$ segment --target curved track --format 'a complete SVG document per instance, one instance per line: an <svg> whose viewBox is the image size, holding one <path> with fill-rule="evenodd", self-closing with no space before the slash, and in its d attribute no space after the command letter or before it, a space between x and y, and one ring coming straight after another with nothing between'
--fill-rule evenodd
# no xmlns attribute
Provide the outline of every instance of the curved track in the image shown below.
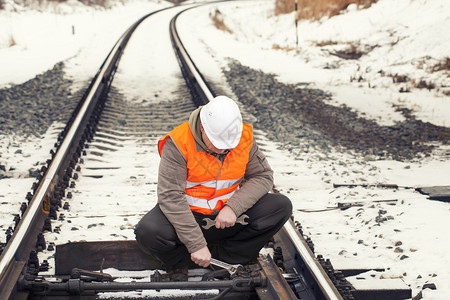
<svg viewBox="0 0 450 300"><path fill-rule="evenodd" d="M288 222L267 248L275 254L261 256L259 264L240 277L222 280L181 283L148 282L142 283L130 282L126 283L110 282L110 278L105 273L78 273L67 280L68 275L58 263L68 266L81 267L81 263L94 259L93 249L102 249L103 262L95 270L118 265L117 257L124 261L125 253L135 253L134 244L114 242L120 240L134 240L133 225L140 219L140 215L152 207L156 198L157 162L156 142L158 138L186 119L194 108L211 100L214 95L184 48L176 30L176 17L185 9L179 6L148 14L139 20L128 29L117 43L102 66L73 115L71 121L58 139L52 160L47 167L42 169L28 206L0 258L0 289L7 298L64 296L86 293L91 296L98 292L151 289L219 290L220 294L214 299L242 299L250 297L265 299L355 299L350 292L352 288L332 268L330 264L313 255L311 242L305 241L293 221ZM139 25L161 16L170 19L171 40L183 74L170 74L175 86L168 101L151 100L147 103L131 101L121 85L113 81L120 59L126 60L126 47ZM90 245L71 243L60 246L60 254L53 255L54 245L74 241L89 240L94 235L100 244ZM39 263L39 258L50 259L50 273L46 266L48 262ZM158 264L144 260L140 268ZM183 75L188 87L178 86ZM197 103L192 103L189 91ZM136 264L137 255L130 260ZM55 279L57 273L65 275ZM173 299L186 299L178 295ZM105 257L111 257L105 264Z"/></svg>

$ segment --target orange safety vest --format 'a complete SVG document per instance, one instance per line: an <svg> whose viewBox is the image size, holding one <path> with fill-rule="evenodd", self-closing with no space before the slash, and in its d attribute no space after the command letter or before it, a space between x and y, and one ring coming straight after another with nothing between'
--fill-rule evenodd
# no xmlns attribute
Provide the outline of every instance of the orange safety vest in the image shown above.
<svg viewBox="0 0 450 300"><path fill-rule="evenodd" d="M159 141L158 146L159 153L161 156L164 144L168 137L172 138L178 148L187 160L187 173L185 195L191 211L195 211L204 214L210 215L216 210L220 210L227 201L238 189L239 185L243 179L249 158L249 154L253 141L252 130L252 126L248 124L244 124L241 138L238 145L229 152L226 156L223 164L215 157L203 151L197 151L195 140L189 127L189 123L185 122L177 127Z"/></svg>

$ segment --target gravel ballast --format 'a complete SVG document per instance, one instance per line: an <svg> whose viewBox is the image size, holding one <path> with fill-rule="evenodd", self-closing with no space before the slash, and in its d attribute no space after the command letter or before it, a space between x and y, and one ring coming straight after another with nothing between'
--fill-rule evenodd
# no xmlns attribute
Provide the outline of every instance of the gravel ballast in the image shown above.
<svg viewBox="0 0 450 300"><path fill-rule="evenodd" d="M337 106L326 103L331 99L332 95L322 90L310 88L306 85L299 84L295 85L278 82L274 74L267 74L242 65L237 61L231 59L228 68L224 73L230 86L237 97L256 118L255 127L266 132L268 138L283 143L286 149L296 149L296 153L309 152L311 148L316 148L321 151L329 151L331 146L340 147L358 152L364 155L368 155L374 159L384 159L407 160L429 156L434 147L431 143L440 142L447 145L450 140L450 128L442 127L416 120L410 112L404 112L405 121L397 123L393 126L381 126L375 121L358 117L357 113L345 105Z"/></svg>
<svg viewBox="0 0 450 300"><path fill-rule="evenodd" d="M79 100L79 96L74 98L70 90L73 81L64 78L64 65L61 61L51 69L42 74L40 74L24 83L7 88L0 89L0 132L3 134L14 134L26 137L32 135L39 136L45 133L51 124L56 121L64 122L68 120L74 108Z"/></svg>

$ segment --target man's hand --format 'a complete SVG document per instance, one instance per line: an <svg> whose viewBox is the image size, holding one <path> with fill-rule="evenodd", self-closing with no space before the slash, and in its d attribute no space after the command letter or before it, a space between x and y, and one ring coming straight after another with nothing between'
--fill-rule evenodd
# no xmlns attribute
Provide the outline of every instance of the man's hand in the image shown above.
<svg viewBox="0 0 450 300"><path fill-rule="evenodd" d="M191 253L191 260L195 263L201 267L207 268L210 263L211 258L211 254L208 248L206 246L195 252Z"/></svg>
<svg viewBox="0 0 450 300"><path fill-rule="evenodd" d="M219 229L223 229L227 227L231 227L234 226L236 221L237 217L233 210L229 207L228 206L224 206L220 211L216 218L215 219L215 227Z"/></svg>

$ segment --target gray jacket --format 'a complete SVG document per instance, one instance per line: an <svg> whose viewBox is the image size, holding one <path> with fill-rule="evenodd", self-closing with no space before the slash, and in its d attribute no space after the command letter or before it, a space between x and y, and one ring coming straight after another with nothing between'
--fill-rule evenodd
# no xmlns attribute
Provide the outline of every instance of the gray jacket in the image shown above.
<svg viewBox="0 0 450 300"><path fill-rule="evenodd" d="M169 137L165 142L161 155L161 159L159 169L157 193L158 193L158 203L162 211L175 229L179 239L187 248L190 253L196 252L207 245L205 238L191 211L185 198L185 190L187 174L187 163L186 159ZM273 185L273 172L267 161L265 156L256 144L254 138L251 149L244 177L244 183L239 190L235 192L225 205L229 206L235 213L239 216L254 205L262 196L269 192ZM200 128L200 107L191 113L189 120L189 126L196 142L197 151L203 151L215 156L222 162L227 154L216 154L209 151L202 139Z"/></svg>

